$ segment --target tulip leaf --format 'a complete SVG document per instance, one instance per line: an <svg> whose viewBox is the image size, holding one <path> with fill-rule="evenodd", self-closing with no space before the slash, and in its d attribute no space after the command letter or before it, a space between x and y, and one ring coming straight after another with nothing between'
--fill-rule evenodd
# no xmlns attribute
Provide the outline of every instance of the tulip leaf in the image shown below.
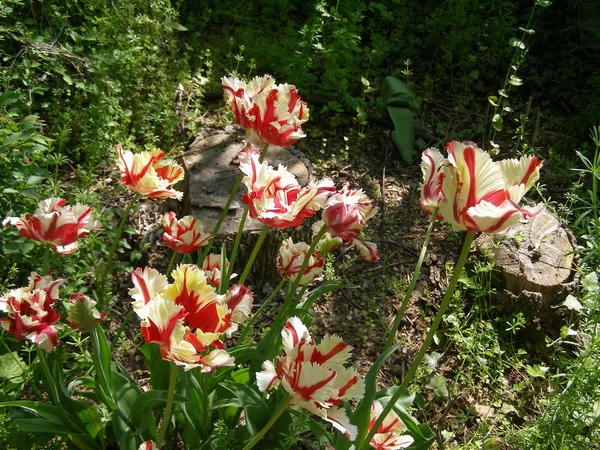
<svg viewBox="0 0 600 450"><path fill-rule="evenodd" d="M377 376L382 365L397 349L400 344L394 344L385 351L380 356L370 368L365 378L365 393L363 398L352 415L351 422L358 427L358 435L357 440L359 443L364 439L368 432L368 427L370 419L370 412L373 401L377 393Z"/></svg>
<svg viewBox="0 0 600 450"><path fill-rule="evenodd" d="M132 411L132 422L137 426L142 425L147 416L152 416L151 412L153 407L158 405L167 401L168 391L162 391L152 390L150 391L144 392L137 396ZM187 398L175 393L173 401L178 404L188 402Z"/></svg>
<svg viewBox="0 0 600 450"><path fill-rule="evenodd" d="M408 85L402 81L392 76L387 76L384 80L381 86L380 93L383 105L385 106L394 126L394 142L399 151L403 160L408 163L412 163L415 156L413 151L414 141L414 137L413 120L411 108L418 108L419 105L414 94Z"/></svg>
<svg viewBox="0 0 600 450"><path fill-rule="evenodd" d="M415 109L419 107L419 105L414 94L408 85L404 82L393 76L389 76L384 79L381 86L380 93L384 105L388 107L390 106L395 107L413 108Z"/></svg>
<svg viewBox="0 0 600 450"><path fill-rule="evenodd" d="M415 157L413 148L414 146L414 133L412 111L407 108L394 108L388 107L388 111L394 125L393 142L400 152L402 159L407 163L412 163Z"/></svg>
<svg viewBox="0 0 600 450"><path fill-rule="evenodd" d="M162 359L158 345L146 343L147 344L142 345L141 350L145 357L148 365L148 369L150 373L151 381L151 385L153 389L162 390L168 389L170 369L170 363Z"/></svg>
<svg viewBox="0 0 600 450"><path fill-rule="evenodd" d="M292 409L290 410L293 414L303 416L306 424L316 437L318 444L318 448L327 448L327 446L333 448L334 443L332 440L331 433L328 432L322 424L316 421L310 416L306 417L302 412Z"/></svg>

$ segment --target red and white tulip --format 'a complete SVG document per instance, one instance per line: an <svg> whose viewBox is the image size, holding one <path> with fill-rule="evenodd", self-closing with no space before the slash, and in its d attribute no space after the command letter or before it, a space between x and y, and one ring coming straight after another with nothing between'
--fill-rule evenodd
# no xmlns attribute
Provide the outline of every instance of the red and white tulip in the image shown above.
<svg viewBox="0 0 600 450"><path fill-rule="evenodd" d="M263 145L267 143L279 146L288 146L305 136L300 126L309 119L309 112L306 103L302 101L295 86L286 84L276 85L275 80L268 75L261 77L255 77L249 84L237 78L231 78L223 77L221 81L226 100L236 119L236 123L246 129L248 141L255 145Z"/></svg>
<svg viewBox="0 0 600 450"><path fill-rule="evenodd" d="M18 227L20 235L37 241L43 244L48 244L56 253L69 254L79 248L81 244L77 240L86 236L92 231L103 229L102 224L92 219L92 209L85 205L77 204L73 206L67 206L66 200L54 197L39 202L39 208L33 215L27 214L20 217L8 217L3 222L4 226L12 225Z"/></svg>
<svg viewBox="0 0 600 450"><path fill-rule="evenodd" d="M210 371L220 366L233 364L233 359L223 348L222 335L229 335L237 329L237 324L247 319L251 309L253 299L252 292L244 286L232 286L225 296L217 294L215 287L208 282L205 271L192 264L178 266L172 273L173 282L169 284L165 276L150 268L137 269L131 274L135 287L129 292L134 299L133 306L142 320L142 333L146 341L159 344L163 358L183 366L186 370L196 367L201 367L202 371Z"/></svg>
<svg viewBox="0 0 600 450"><path fill-rule="evenodd" d="M277 260L277 270L279 275L284 279L289 281L293 281L300 271L308 252L310 246L304 242L293 243L293 239L289 238L283 241L279 249ZM315 252L310 257L307 265L298 284L306 286L311 283L322 273L325 261L319 253Z"/></svg>
<svg viewBox="0 0 600 450"><path fill-rule="evenodd" d="M0 323L3 329L10 333L18 340L28 339L36 344L45 351L50 352L58 343L57 333L58 329L56 325L61 316L54 310L54 305L58 300L58 287L65 281L61 279L54 280L49 276L43 277L36 273L32 273L29 279L30 283L28 287L13 289L0 296L0 312L6 313L7 317L0 318Z"/></svg>
<svg viewBox="0 0 600 450"><path fill-rule="evenodd" d="M440 204L445 198L442 189L442 184L444 176L444 167L447 161L441 153L434 148L428 148L422 154L421 168L423 176L423 182L421 185L421 200L420 205L423 210L430 215L437 206L438 208Z"/></svg>
<svg viewBox="0 0 600 450"><path fill-rule="evenodd" d="M202 267L208 280L213 286L218 287L220 283L221 275L221 255L219 254L212 253L207 256L203 262ZM235 273L231 273L230 280L236 277L238 275ZM226 269L229 270L230 263L226 260Z"/></svg>
<svg viewBox="0 0 600 450"><path fill-rule="evenodd" d="M175 212L169 211L163 217L163 233L162 237L165 244L175 252L184 253L192 253L207 244L213 235L209 233L205 233L202 223L198 220L191 216L186 216L177 220Z"/></svg>
<svg viewBox="0 0 600 450"><path fill-rule="evenodd" d="M454 141L447 144L448 160L443 169L444 173L442 187L445 200L440 203L440 214L456 230L493 234L506 232L510 226L523 219L536 215L542 210L543 206L532 208L522 207L518 205L525 193L539 177L539 170L543 163L534 156L525 156L518 159L510 159L498 162L493 161L488 153L478 148L475 144L467 142L462 143Z"/></svg>
<svg viewBox="0 0 600 450"><path fill-rule="evenodd" d="M354 368L344 367L351 355L352 348L344 343L339 337L327 335L318 345L312 340L305 325L295 316L287 321L282 333L285 355L272 362L267 360L263 364L263 371L257 373L257 384L260 390L264 392L281 385L290 396L290 406L303 408L330 422L351 440L356 439L357 427L351 424L344 408L340 406L345 401L361 399L364 393L364 382Z"/></svg>
<svg viewBox="0 0 600 450"><path fill-rule="evenodd" d="M398 415L392 409L387 415L370 442L370 447L379 450L400 450L408 447L414 442L414 438L409 435L403 435L405 428L404 424ZM379 401L375 400L371 405L369 431L370 432L375 423L383 411L383 407Z"/></svg>
<svg viewBox="0 0 600 450"><path fill-rule="evenodd" d="M333 182L329 179L324 179L313 185L309 185L303 188L298 183L295 176L281 165L276 170L265 162L259 162L260 152L252 148L247 148L240 156L240 168L246 176L242 180L248 189L248 193L242 196L242 202L249 205L249 212L251 217L272 228L285 228L296 227L302 224L305 219L313 216L325 203L327 199L335 190Z"/></svg>
<svg viewBox="0 0 600 450"><path fill-rule="evenodd" d="M340 238L344 241L346 247L357 247L363 259L367 261L377 261L379 257L376 244L363 240L359 236L367 221L377 213L378 208L372 205L371 200L363 193L362 189L356 190L351 190L346 183L342 189L328 199L322 214L322 218L332 236Z"/></svg>
<svg viewBox="0 0 600 450"><path fill-rule="evenodd" d="M129 151L123 151L121 144L116 146L119 153L119 159L118 163L123 183L133 191L152 199L159 200L170 198L181 200L183 193L174 189L173 186L184 178L184 170L180 165L171 160L165 159L166 155L163 151L156 149L149 151L143 151L135 154Z"/></svg>

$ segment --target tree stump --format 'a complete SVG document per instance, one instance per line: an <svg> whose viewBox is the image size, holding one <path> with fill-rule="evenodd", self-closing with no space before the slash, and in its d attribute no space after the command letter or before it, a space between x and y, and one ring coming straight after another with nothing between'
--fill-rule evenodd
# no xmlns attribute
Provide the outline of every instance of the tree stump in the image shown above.
<svg viewBox="0 0 600 450"><path fill-rule="evenodd" d="M476 242L476 249L492 253L495 264L495 283L503 302L501 310L505 312L523 312L528 319L534 321L538 319L553 328L561 321L559 308L555 308L577 287L574 278L573 261L575 244L572 234L562 226L556 216L546 209L536 217L531 218L526 222L515 224L505 235L481 235Z"/></svg>
<svg viewBox="0 0 600 450"><path fill-rule="evenodd" d="M238 155L246 146L243 140L245 134L236 128L228 127L228 131L219 131L209 136L199 135L182 157L188 170L186 188L184 185L184 207L188 211L182 211L182 215L190 214L202 222L206 231L212 231L226 203L239 172ZM310 164L301 152L288 148L269 146L265 160L274 167L283 164L294 174L302 187L313 180ZM250 283L256 286L255 279L268 281L278 277L276 270L275 260L282 238L282 232L271 229L254 264ZM223 241L230 251L239 226L245 205L241 202L241 196L248 191L245 186L241 184L215 240L214 252ZM240 274L259 236L262 224L248 215L244 227L244 231L235 265L235 271ZM310 228L306 225L297 229L284 231L286 237L290 236L297 240L310 238Z"/></svg>

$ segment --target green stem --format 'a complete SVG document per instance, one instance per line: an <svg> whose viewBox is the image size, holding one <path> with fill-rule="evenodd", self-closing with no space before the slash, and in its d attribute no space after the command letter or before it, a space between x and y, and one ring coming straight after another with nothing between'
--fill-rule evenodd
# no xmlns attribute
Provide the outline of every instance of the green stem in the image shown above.
<svg viewBox="0 0 600 450"><path fill-rule="evenodd" d="M168 390L167 396L167 400L163 420L160 428L158 434L156 442L156 447L158 450L162 446L170 420L173 407L174 394L178 371L178 365L173 364L171 371Z"/></svg>
<svg viewBox="0 0 600 450"><path fill-rule="evenodd" d="M281 289L286 281L285 279L282 279L278 285L268 298L262 303L260 307L254 315L245 323L244 328L240 336L239 342L243 342L243 341L251 327L259 316L275 297Z"/></svg>
<svg viewBox="0 0 600 450"><path fill-rule="evenodd" d="M48 274L50 267L49 261L49 257L51 250L50 248L47 244L44 249L43 259L42 270L42 275L44 276Z"/></svg>
<svg viewBox="0 0 600 450"><path fill-rule="evenodd" d="M289 397L282 402L267 424L263 427L259 433L255 435L253 439L242 449L244 450L249 450L255 446L269 430L276 422L283 413L289 407L290 401Z"/></svg>
<svg viewBox="0 0 600 450"><path fill-rule="evenodd" d="M214 228L212 234L213 236L207 243L199 254L198 257L197 265L200 266L208 254L212 244L226 216L238 190L244 176L244 172L240 172L237 177L232 188L232 190ZM267 142L264 147L258 162L262 162L266 156L269 145ZM245 214L242 219L241 228L242 229L246 219L247 211L247 206L245 209ZM230 267L233 267L232 262Z"/></svg>
<svg viewBox="0 0 600 450"><path fill-rule="evenodd" d="M124 229L131 210L134 205L138 200L139 194L136 193L133 199L127 206L122 217L117 230L117 233L113 241L105 266L99 291L99 304L100 308L104 308L105 306L106 285L108 281L109 274L112 272L113 264L119 241Z"/></svg>
<svg viewBox="0 0 600 450"><path fill-rule="evenodd" d="M245 205L244 209L236 235L229 263L230 263L230 267L229 271L227 275L227 279L230 279L233 272L234 267L234 263L236 258L239 247L243 233L243 229L246 221L249 210L249 206Z"/></svg>
<svg viewBox="0 0 600 450"><path fill-rule="evenodd" d="M178 253L177 252L173 252L173 254L170 260L166 270L166 276L168 277L171 271L172 267L174 263Z"/></svg>
<svg viewBox="0 0 600 450"><path fill-rule="evenodd" d="M389 348L393 343L400 324L413 292L421 270L423 262L434 225L435 224L438 207L436 207L431 214L429 225L427 229L423 245L416 265L415 270L407 290L400 308L397 313L395 320L389 332L384 349Z"/></svg>
<svg viewBox="0 0 600 450"><path fill-rule="evenodd" d="M269 226L263 225L260 235L248 260L240 278L238 282L239 284L243 284L247 277L253 264L260 249L269 231Z"/></svg>
<svg viewBox="0 0 600 450"><path fill-rule="evenodd" d="M371 440L379 427L387 415L392 409L409 384L412 380L425 354L428 349L441 322L446 309L450 303L458 281L467 258L475 232L469 232L466 236L461 252L455 267L454 272L441 304L428 333L417 355L408 372L404 377L401 386L387 404L365 439L355 447L360 450L366 450Z"/></svg>

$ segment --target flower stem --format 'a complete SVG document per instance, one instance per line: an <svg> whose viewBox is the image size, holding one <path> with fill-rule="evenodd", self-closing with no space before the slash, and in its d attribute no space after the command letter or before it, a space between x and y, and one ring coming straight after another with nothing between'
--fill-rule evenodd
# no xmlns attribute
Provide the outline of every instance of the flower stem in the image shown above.
<svg viewBox="0 0 600 450"><path fill-rule="evenodd" d="M280 290L283 286L286 280L282 279L278 285L268 298L262 303L260 307L254 315L247 321L241 334L238 342L243 342L243 341L251 327L259 316L275 297Z"/></svg>
<svg viewBox="0 0 600 450"><path fill-rule="evenodd" d="M268 226L263 225L260 235L248 260L245 267L239 280L239 284L243 284L247 277L253 264L260 249L267 235L269 230Z"/></svg>
<svg viewBox="0 0 600 450"><path fill-rule="evenodd" d="M249 205L245 205L236 236L230 259L230 269L227 278L228 281L230 279L234 269L234 264L237 254L241 240L242 235L244 230L245 222L247 218L249 210ZM259 163L263 162L266 156L269 145L270 144L266 143L260 155L259 159Z"/></svg>
<svg viewBox="0 0 600 450"><path fill-rule="evenodd" d="M167 278L171 270L174 263L178 253L177 252L173 252L173 254L170 260L166 270L166 274Z"/></svg>
<svg viewBox="0 0 600 450"><path fill-rule="evenodd" d="M156 447L158 450L162 446L170 420L173 407L174 394L178 371L178 365L173 364L171 371L168 390L167 396L167 400L163 420L160 428L158 434L156 442Z"/></svg>
<svg viewBox="0 0 600 450"><path fill-rule="evenodd" d="M51 250L50 248L47 244L44 249L43 259L42 268L42 276L47 276L50 268L49 265L49 257Z"/></svg>
<svg viewBox="0 0 600 450"><path fill-rule="evenodd" d="M372 438L387 415L394 406L413 378L424 356L430 345L453 295L457 283L467 258L475 232L469 232L466 236L463 246L447 290L444 296L440 307L436 315L428 333L415 359L408 372L404 377L401 386L390 400L372 427L366 438L359 444L357 444L357 449L362 450L366 450Z"/></svg>
<svg viewBox="0 0 600 450"><path fill-rule="evenodd" d="M99 287L99 297L98 301L100 308L104 308L105 306L106 283L107 284L109 275L112 271L115 257L119 241L121 237L129 216L130 212L134 205L138 201L139 195L137 192L131 202L127 205L118 227L117 232L112 244L111 249L105 264L104 272L102 275L102 281Z"/></svg>
<svg viewBox="0 0 600 450"><path fill-rule="evenodd" d="M438 207L436 207L431 214L429 225L427 229L425 237L416 267L400 308L397 313L395 320L389 332L384 349L389 348L393 343L401 321L403 317L413 292L421 270L423 262L434 225L435 224Z"/></svg>
<svg viewBox="0 0 600 450"><path fill-rule="evenodd" d="M201 252L199 252L198 257L197 265L200 266L208 254L210 250L212 243L216 236L229 210L229 208L236 195L244 175L244 173L240 171L235 181L231 192L212 232L213 237L208 241ZM267 143L264 147L258 162L263 162L266 155L269 144ZM245 214L242 219L241 226L242 230L246 219L247 211L245 211Z"/></svg>
<svg viewBox="0 0 600 450"><path fill-rule="evenodd" d="M290 398L288 397L281 403L276 411L272 416L268 423L263 427L259 433L255 435L253 439L242 449L244 450L249 450L255 446L269 430L275 423L283 413L289 406L290 402Z"/></svg>

